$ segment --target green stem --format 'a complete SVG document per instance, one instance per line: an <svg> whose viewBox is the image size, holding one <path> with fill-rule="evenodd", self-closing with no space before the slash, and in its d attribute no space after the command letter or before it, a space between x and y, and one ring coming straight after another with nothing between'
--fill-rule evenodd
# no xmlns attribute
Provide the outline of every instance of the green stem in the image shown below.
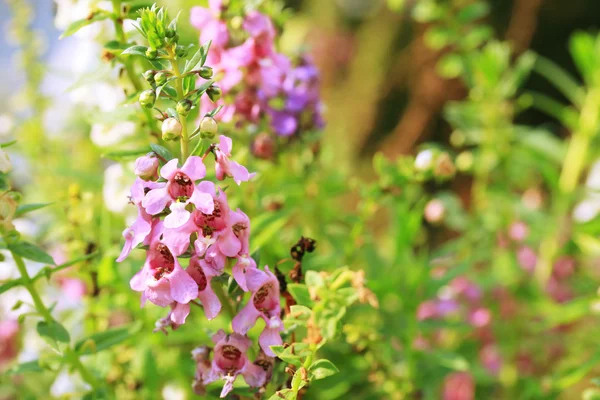
<svg viewBox="0 0 600 400"><path fill-rule="evenodd" d="M39 294L36 289L23 261L22 258L13 252L11 253L21 276L22 283L25 287L31 296L36 309L46 322L50 324L54 323L54 319L48 309L44 304ZM97 390L99 386L98 382L94 376L90 372L81 362L76 352L71 347L67 347L64 352L67 360L71 363L72 367L78 371L83 379L95 390Z"/></svg>
<svg viewBox="0 0 600 400"><path fill-rule="evenodd" d="M234 318L236 314L236 313L231 303L229 298L225 293L221 284L216 282L215 281L215 285L211 285L215 293L219 299L226 312L230 318Z"/></svg>
<svg viewBox="0 0 600 400"><path fill-rule="evenodd" d="M588 154L588 148L600 124L600 90L590 90L584 100L580 115L578 131L574 132L567 151L559 180L559 190L553 212L553 216L556 221L556 228L550 231L540 246L540 256L535 270L536 278L543 288L551 276L553 262L559 250L561 233L567 229L566 217L572 204L572 196L575 191L584 171Z"/></svg>
<svg viewBox="0 0 600 400"><path fill-rule="evenodd" d="M175 88L178 96L177 101L184 100L185 97L183 89L183 78L178 65L176 58L176 56L171 48L168 48L167 51L169 52L173 73L175 77ZM187 129L187 120L185 115L178 113L180 122L182 127L182 136L180 141L181 157L181 163L185 162L189 154L189 137Z"/></svg>
<svg viewBox="0 0 600 400"><path fill-rule="evenodd" d="M113 9L115 16L113 20L117 40L121 43L127 43L127 36L123 29L122 2L121 0L112 0ZM126 72L136 92L142 91L143 87L138 76L135 71L131 58L125 58L121 60L124 66ZM152 133L160 137L158 134L159 130L155 119L152 115L151 111L143 107L142 109L148 122L149 127Z"/></svg>

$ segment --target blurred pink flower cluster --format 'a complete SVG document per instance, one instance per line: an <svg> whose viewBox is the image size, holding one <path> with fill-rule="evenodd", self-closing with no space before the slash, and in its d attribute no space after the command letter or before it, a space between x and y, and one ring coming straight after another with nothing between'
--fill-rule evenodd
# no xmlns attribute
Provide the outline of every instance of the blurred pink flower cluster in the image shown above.
<svg viewBox="0 0 600 400"><path fill-rule="evenodd" d="M282 136L291 136L306 130L323 127L322 110L319 89L319 74L309 57L304 54L295 64L290 58L276 50L276 32L273 23L269 17L257 11L251 11L242 16L241 26L235 28L226 22L234 20L231 15L225 16L228 10L221 0L209 0L209 8L195 7L191 9L191 24L201 32L200 37L201 43L212 42L207 62L214 68L215 77L225 96L218 103L224 107L219 118L226 122L232 121L236 123L260 125L264 119L276 134ZM210 111L211 103L202 102L201 114Z"/></svg>
<svg viewBox="0 0 600 400"><path fill-rule="evenodd" d="M268 268L260 271L249 253L250 219L240 209L234 210L230 208L225 191L212 181L205 180L206 170L203 157L191 156L180 166L178 159L164 160L164 166L156 154L152 153L139 158L136 163L137 178L131 189L131 202L138 208L138 217L132 225L124 230L125 245L117 261L123 261L136 246L143 245L148 251L143 268L130 280L131 289L142 293L142 306L147 300L161 307L171 307L168 316L157 322L157 330L175 329L185 322L190 312L190 303L203 307L205 316L210 320L220 313L223 299L216 294L210 281L224 273L227 266L232 265L231 274L242 290L251 292L251 299L233 320L234 335L228 336L220 332L215 351L215 357L210 372L201 374L203 385L213 381L218 376L226 380L223 396L231 389L231 385L238 373L244 375L248 384L259 387L265 380L266 371L246 368L246 351L250 345L250 340L244 336L260 317L267 322L259 340L262 351L269 356L275 356L269 346L283 344L279 332L284 329L280 317L280 293L278 281ZM232 140L225 136L220 136L219 143L211 146L215 161L215 174L219 182L231 177L238 185L254 177L246 168L231 159ZM185 269L180 259L189 261Z"/></svg>

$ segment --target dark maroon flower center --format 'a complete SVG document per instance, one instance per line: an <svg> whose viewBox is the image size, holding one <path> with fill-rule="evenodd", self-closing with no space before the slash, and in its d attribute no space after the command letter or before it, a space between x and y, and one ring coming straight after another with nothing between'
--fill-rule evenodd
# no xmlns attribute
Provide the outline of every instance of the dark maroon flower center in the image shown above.
<svg viewBox="0 0 600 400"><path fill-rule="evenodd" d="M222 354L225 359L232 361L237 361L241 356L241 351L237 348L235 346L229 345L224 345L222 348Z"/></svg>
<svg viewBox="0 0 600 400"><path fill-rule="evenodd" d="M227 225L225 218L225 213L220 201L214 200L214 208L212 214L205 214L200 212L196 213L194 217L194 221L198 227L202 229L205 235L211 235L213 231L223 230Z"/></svg>
<svg viewBox="0 0 600 400"><path fill-rule="evenodd" d="M194 279L198 286L199 291L203 291L207 286L207 281L208 283L206 276L201 267L199 264L196 264L192 266L193 270L192 278Z"/></svg>
<svg viewBox="0 0 600 400"><path fill-rule="evenodd" d="M181 172L177 172L173 179L169 182L168 191L172 198L179 198L184 197L188 198L192 196L194 189L194 184L192 180L188 176Z"/></svg>
<svg viewBox="0 0 600 400"><path fill-rule="evenodd" d="M164 275L171 273L174 269L174 258L172 254L166 245L159 243L155 249L157 254L154 259L151 263L151 271L153 276L156 280L160 280Z"/></svg>
<svg viewBox="0 0 600 400"><path fill-rule="evenodd" d="M273 288L273 284L271 283L267 283L259 288L259 290L255 293L253 298L253 302L257 310L265 312L265 305L263 304L269 295L272 288Z"/></svg>

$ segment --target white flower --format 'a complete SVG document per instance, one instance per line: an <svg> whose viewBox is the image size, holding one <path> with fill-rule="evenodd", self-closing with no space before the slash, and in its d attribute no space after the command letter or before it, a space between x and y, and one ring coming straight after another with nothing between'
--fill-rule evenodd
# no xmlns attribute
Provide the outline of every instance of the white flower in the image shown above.
<svg viewBox="0 0 600 400"><path fill-rule="evenodd" d="M416 169L420 171L424 171L432 167L433 161L433 155L434 155L432 150L427 149L422 151L416 156L414 165Z"/></svg>
<svg viewBox="0 0 600 400"><path fill-rule="evenodd" d="M129 203L131 176L126 172L121 164L112 164L105 170L104 177L103 195L105 204L108 210L117 213L122 213L127 207Z"/></svg>
<svg viewBox="0 0 600 400"><path fill-rule="evenodd" d="M0 114L0 137L8 136L11 132L14 126L14 122L12 117L10 115L6 114Z"/></svg>
<svg viewBox="0 0 600 400"><path fill-rule="evenodd" d="M170 384L166 384L162 390L162 395L163 399L168 400L186 400L187 398L185 390L184 390L180 387Z"/></svg>
<svg viewBox="0 0 600 400"><path fill-rule="evenodd" d="M91 387L83 381L81 377L77 374L70 374L65 367L58 375L50 388L50 394L56 398L62 398L70 396L76 396L83 392L89 391Z"/></svg>
<svg viewBox="0 0 600 400"><path fill-rule="evenodd" d="M120 122L113 125L101 124L97 123L92 126L90 135L92 142L98 146L103 147L111 146L120 143L124 138L134 135L136 128L136 123L129 121Z"/></svg>

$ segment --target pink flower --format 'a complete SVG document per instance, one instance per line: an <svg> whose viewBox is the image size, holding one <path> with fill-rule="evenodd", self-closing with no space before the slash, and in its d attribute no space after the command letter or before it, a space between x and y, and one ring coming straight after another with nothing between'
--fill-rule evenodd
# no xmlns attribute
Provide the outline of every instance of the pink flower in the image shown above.
<svg viewBox="0 0 600 400"><path fill-rule="evenodd" d="M228 335L221 329L212 338L215 345L212 363L208 364L205 353L202 357L197 357L196 381L206 385L219 379L225 380L225 384L220 395L223 399L233 388L233 384L238 375L242 375L249 386L254 387L260 387L266 382L266 373L261 367L250 362L246 354L252 342L245 336L235 333Z"/></svg>
<svg viewBox="0 0 600 400"><path fill-rule="evenodd" d="M220 17L224 7L223 8L222 0L209 0L209 8L200 7L196 6L191 9L190 18L191 24L197 29L201 31L200 39L202 43L212 40L212 44L216 47L222 47L226 45L229 40L229 35L226 23Z"/></svg>
<svg viewBox="0 0 600 400"><path fill-rule="evenodd" d="M469 320L470 324L477 328L481 328L488 325L491 321L491 312L486 308L479 307L473 310L469 313Z"/></svg>
<svg viewBox="0 0 600 400"><path fill-rule="evenodd" d="M198 239L195 244L197 255L203 256L208 246L214 243L220 232L227 228L227 224L229 217L229 208L225 193L221 191L217 193L214 183L207 181L202 181L197 186L196 190L212 197L213 210L209 213L206 213L201 210L194 210L187 222L180 226L175 228L166 228L163 240L172 250L176 256L183 254L188 248L190 244L190 235L195 232L199 232Z"/></svg>
<svg viewBox="0 0 600 400"><path fill-rule="evenodd" d="M443 400L473 400L475 397L475 384L472 375L466 372L453 372L445 377L443 387Z"/></svg>
<svg viewBox="0 0 600 400"><path fill-rule="evenodd" d="M158 178L158 173L159 161L155 153L152 152L138 158L135 163L135 168L134 173L139 177L144 180L150 180Z"/></svg>
<svg viewBox="0 0 600 400"><path fill-rule="evenodd" d="M537 256L533 249L527 246L521 246L517 251L517 260L520 266L527 272L532 273L535 269L537 262Z"/></svg>
<svg viewBox="0 0 600 400"><path fill-rule="evenodd" d="M237 283L244 291L248 291L246 280L246 272L250 269L256 269L256 263L253 258L247 255L242 255L237 257L237 262L232 269L232 274Z"/></svg>
<svg viewBox="0 0 600 400"><path fill-rule="evenodd" d="M150 246L145 264L141 271L136 274L130 281L130 285L133 290L143 292L142 299L142 307L147 299L157 305L163 307L169 306L175 301L183 306L180 312L175 313L173 317L177 324L183 324L189 312L189 302L197 297L198 293L198 286L195 280L185 271L181 267L178 260L164 243L156 240Z"/></svg>
<svg viewBox="0 0 600 400"><path fill-rule="evenodd" d="M526 239L529 233L529 227L524 223L520 221L512 224L511 225L509 229L509 236L513 241L517 242L521 242Z"/></svg>
<svg viewBox="0 0 600 400"><path fill-rule="evenodd" d="M151 231L152 225L152 216L145 211L141 206L141 204L144 198L146 191L162 187L162 184L154 182L147 182L139 178L137 178L131 188L131 194L130 198L132 203L138 207L138 217L131 226L126 228L122 234L125 239L125 243L117 262L122 262L129 254L133 248L146 241L147 238Z"/></svg>
<svg viewBox="0 0 600 400"><path fill-rule="evenodd" d="M216 158L216 176L218 180L223 180L227 177L232 177L239 186L242 181L247 181L255 175L253 174L249 174L248 170L237 162L229 160L231 156L232 145L232 141L228 136L220 135L219 145L215 152Z"/></svg>
<svg viewBox="0 0 600 400"><path fill-rule="evenodd" d="M258 269L248 269L246 272L246 281L247 287L252 293L251 299L232 321L233 330L241 334L246 334L250 328L254 326L258 318L263 318L266 323L265 328L258 339L261 347L266 354L272 357L275 355L269 347L273 345L282 345L282 340L279 332L283 330L283 326L280 316L281 311L280 302L280 294L279 283L276 276L266 267L264 272Z"/></svg>
<svg viewBox="0 0 600 400"><path fill-rule="evenodd" d="M203 306L206 317L210 320L217 316L221 309L221 303L211 287L211 281L213 277L220 275L223 271L218 271L210 267L207 263L203 263L197 256L193 256L190 260L189 266L186 270L188 274L192 277L197 284L198 292L197 298L200 300Z"/></svg>
<svg viewBox="0 0 600 400"><path fill-rule="evenodd" d="M17 321L13 320L0 321L0 367L13 360L18 355L18 343L19 325Z"/></svg>
<svg viewBox="0 0 600 400"><path fill-rule="evenodd" d="M178 163L177 159L173 159L162 167L160 173L162 177L168 181L166 185L150 190L145 196L142 201L142 205L148 214L155 215L161 213L169 204L171 212L164 220L166 228L176 228L185 224L189 219L191 214L186 208L190 202L197 208L203 212L208 213L212 213L213 207L212 197L208 194L203 192L196 187L194 182L205 177L206 170L201 158L196 156L190 156L182 167L178 168Z"/></svg>

